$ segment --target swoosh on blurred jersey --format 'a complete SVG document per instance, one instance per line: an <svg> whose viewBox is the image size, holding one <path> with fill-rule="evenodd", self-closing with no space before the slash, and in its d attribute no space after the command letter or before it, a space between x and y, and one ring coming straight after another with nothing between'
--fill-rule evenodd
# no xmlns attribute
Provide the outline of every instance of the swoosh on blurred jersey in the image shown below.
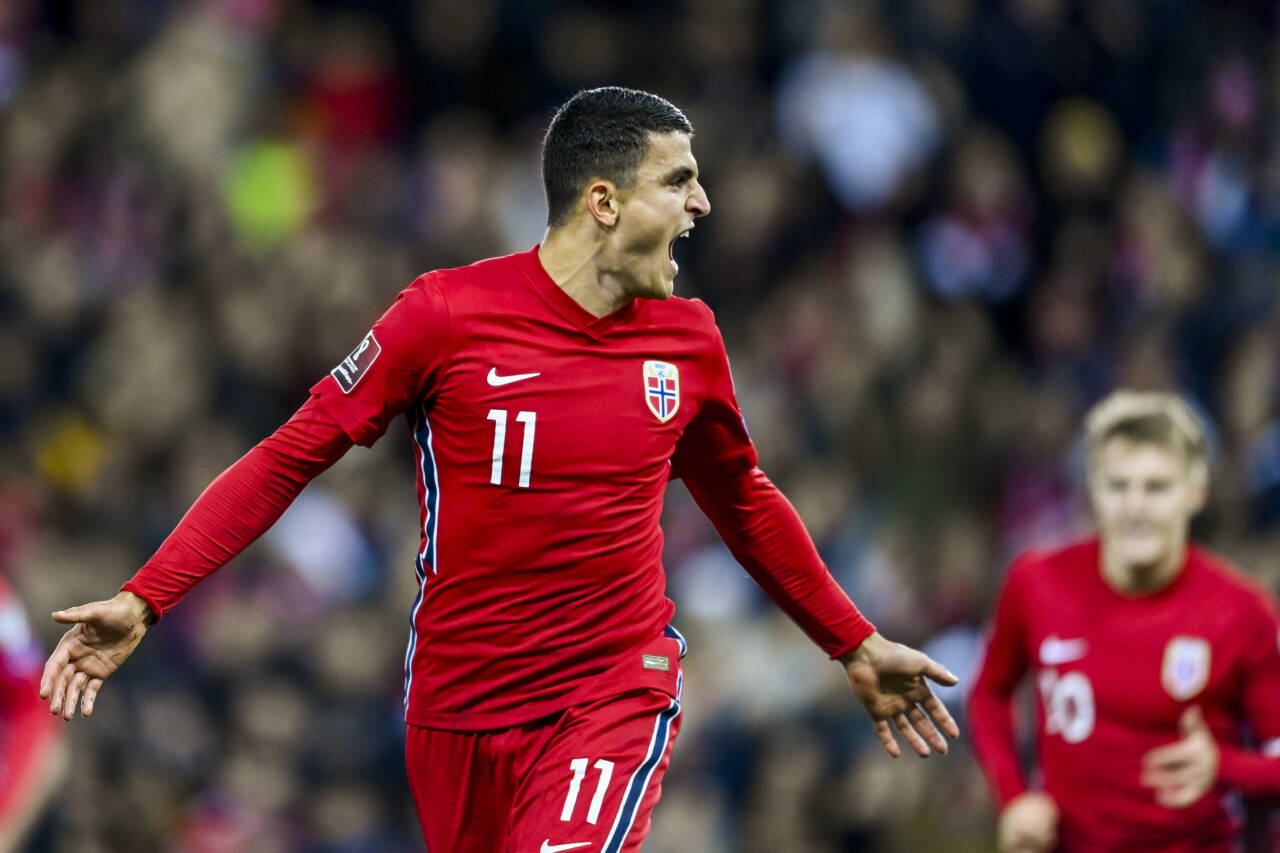
<svg viewBox="0 0 1280 853"><path fill-rule="evenodd" d="M1087 650L1087 643L1082 639L1060 639L1055 636L1049 636L1040 644L1039 657L1042 665L1053 666L1072 662L1084 656Z"/></svg>

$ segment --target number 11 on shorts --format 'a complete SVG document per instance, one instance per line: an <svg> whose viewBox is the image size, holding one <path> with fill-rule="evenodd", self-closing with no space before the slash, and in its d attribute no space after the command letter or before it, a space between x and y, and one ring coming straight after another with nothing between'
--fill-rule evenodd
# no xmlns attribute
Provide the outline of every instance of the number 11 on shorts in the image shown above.
<svg viewBox="0 0 1280 853"><path fill-rule="evenodd" d="M599 779L587 813L587 822L593 825L597 823L606 790L612 775L614 763L608 760L600 759L595 762L594 768L599 771ZM572 760L570 766L572 773L568 794L560 817L561 821L570 821L574 810L582 782L586 775L589 759L584 757Z"/></svg>

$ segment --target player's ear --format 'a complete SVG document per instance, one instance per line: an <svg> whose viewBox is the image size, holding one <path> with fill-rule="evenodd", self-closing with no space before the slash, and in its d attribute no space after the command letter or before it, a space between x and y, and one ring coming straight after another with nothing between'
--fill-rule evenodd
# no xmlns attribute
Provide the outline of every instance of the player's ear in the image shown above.
<svg viewBox="0 0 1280 853"><path fill-rule="evenodd" d="M1209 485L1209 472L1207 463L1203 458L1190 463L1189 473L1193 492L1192 514L1198 513L1203 507L1207 501Z"/></svg>
<svg viewBox="0 0 1280 853"><path fill-rule="evenodd" d="M585 191L585 202L588 211L595 220L606 228L613 228L617 223L619 212L619 207L616 188L610 181L603 179L596 179L589 184Z"/></svg>

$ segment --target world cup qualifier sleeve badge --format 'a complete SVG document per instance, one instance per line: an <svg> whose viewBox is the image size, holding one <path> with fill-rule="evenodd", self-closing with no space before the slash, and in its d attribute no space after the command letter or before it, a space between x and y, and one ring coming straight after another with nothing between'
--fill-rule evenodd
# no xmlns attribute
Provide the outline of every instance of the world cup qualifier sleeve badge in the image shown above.
<svg viewBox="0 0 1280 853"><path fill-rule="evenodd" d="M381 352L381 347L371 329L354 351L336 367L331 370L331 375L335 378L344 394L350 394L379 356Z"/></svg>
<svg viewBox="0 0 1280 853"><path fill-rule="evenodd" d="M1208 682L1211 664L1211 647L1207 640L1200 637L1184 636L1174 636L1166 646L1162 666L1161 679L1163 687L1172 698L1179 701L1189 700L1202 691Z"/></svg>
<svg viewBox="0 0 1280 853"><path fill-rule="evenodd" d="M660 361L650 360L643 363L643 377L645 401L649 409L660 421L665 423L673 417L679 409L680 401L679 375L678 368L673 364Z"/></svg>

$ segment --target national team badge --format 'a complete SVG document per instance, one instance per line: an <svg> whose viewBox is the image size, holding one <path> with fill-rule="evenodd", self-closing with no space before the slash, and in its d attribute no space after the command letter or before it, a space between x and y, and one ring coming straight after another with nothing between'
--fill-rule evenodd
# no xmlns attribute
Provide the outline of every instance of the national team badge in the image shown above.
<svg viewBox="0 0 1280 853"><path fill-rule="evenodd" d="M1179 701L1186 701L1201 692L1208 682L1211 660L1211 648L1207 640L1199 637L1176 636L1167 643L1164 655L1161 678L1163 687L1170 696Z"/></svg>
<svg viewBox="0 0 1280 853"><path fill-rule="evenodd" d="M660 421L665 423L678 411L680 401L678 369L674 364L650 360L643 363L643 375L645 399L650 410Z"/></svg>

